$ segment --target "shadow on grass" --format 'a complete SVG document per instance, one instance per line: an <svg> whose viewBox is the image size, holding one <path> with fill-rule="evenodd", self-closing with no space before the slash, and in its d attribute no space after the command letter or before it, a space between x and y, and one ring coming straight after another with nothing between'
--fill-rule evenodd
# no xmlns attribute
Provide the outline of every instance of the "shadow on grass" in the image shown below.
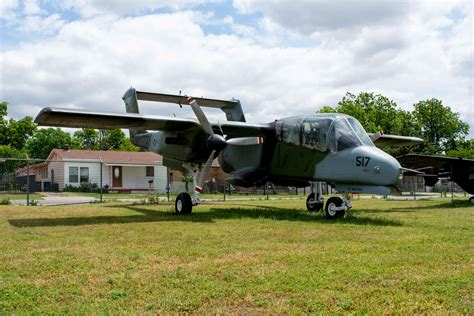
<svg viewBox="0 0 474 316"><path fill-rule="evenodd" d="M123 208L140 213L139 215L113 216L76 217L60 218L43 218L21 219L12 219L7 221L13 226L20 227L66 226L75 226L105 224L114 224L135 223L173 221L192 222L203 222L212 223L216 220L221 219L237 219L246 218L265 219L283 221L318 222L328 224L344 224L390 226L402 226L401 222L387 219L376 218L357 216L351 213L343 219L337 220L328 220L323 215L317 214L312 214L308 212L295 209L282 208L254 205L242 205L238 207L222 208L211 208L207 211L199 211L186 215L176 215L171 211L153 210L133 205L118 205L110 207Z"/></svg>
<svg viewBox="0 0 474 316"><path fill-rule="evenodd" d="M447 209L454 209L459 208L474 207L474 204L468 200L455 200L452 202L443 202L439 204L428 205L420 206L414 205L407 207L395 207L390 210L386 210L395 212L397 211L404 212L413 212L417 210L427 210L434 209L432 210Z"/></svg>

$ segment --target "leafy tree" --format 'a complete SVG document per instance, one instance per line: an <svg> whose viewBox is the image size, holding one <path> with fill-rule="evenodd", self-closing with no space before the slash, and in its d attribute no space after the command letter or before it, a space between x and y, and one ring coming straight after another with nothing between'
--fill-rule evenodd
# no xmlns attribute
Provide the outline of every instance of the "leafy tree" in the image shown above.
<svg viewBox="0 0 474 316"><path fill-rule="evenodd" d="M110 130L99 130L100 138L100 148L103 150L111 150L132 151L138 151L139 149L138 147L134 146L121 129L114 129Z"/></svg>
<svg viewBox="0 0 474 316"><path fill-rule="evenodd" d="M455 157L459 157L471 159L474 159L474 139L470 139L465 141L460 144L459 149L455 150L450 150L445 154L448 156Z"/></svg>
<svg viewBox="0 0 474 316"><path fill-rule="evenodd" d="M456 150L469 131L469 125L461 120L459 117L459 113L452 112L451 107L443 105L441 100L436 99L432 99L424 100L414 104L414 109L413 114L421 127L421 135L425 142L421 147L423 152L430 153L442 153L451 150Z"/></svg>
<svg viewBox="0 0 474 316"><path fill-rule="evenodd" d="M26 158L26 152L15 149L8 145L0 145L0 157L3 158ZM23 161L18 161L6 160L1 162L0 163L0 174L11 173L15 172L15 170L16 170L25 164L25 162Z"/></svg>
<svg viewBox="0 0 474 316"><path fill-rule="evenodd" d="M14 149L20 150L24 148L27 140L32 136L36 129L36 125L33 121L32 117L28 116L20 120L10 119L8 120L4 118L8 113L8 103L3 101L0 105L0 145L8 145Z"/></svg>
<svg viewBox="0 0 474 316"><path fill-rule="evenodd" d="M84 128L80 130L79 130L74 133L73 139L79 144L81 149L98 150L99 150L100 146L99 138L99 134L96 130L88 128Z"/></svg>
<svg viewBox="0 0 474 316"><path fill-rule="evenodd" d="M46 159L53 148L63 148L67 145L72 149L76 149L80 148L80 144L72 138L70 134L58 128L48 128L44 129L40 129L27 141L26 148L31 158Z"/></svg>
<svg viewBox="0 0 474 316"><path fill-rule="evenodd" d="M376 132L382 130L388 134L396 134L403 135L403 119L407 118L401 110L397 109L396 103L392 100L379 94L376 95L373 93L362 92L357 95L347 92L345 96L338 102L338 106L334 108L327 106L323 107L320 111L322 113L327 113L332 112L343 113L355 117L363 126L367 132Z"/></svg>
<svg viewBox="0 0 474 316"><path fill-rule="evenodd" d="M97 130L84 128L84 129L79 130L74 133L74 140L79 143L80 148L84 149L99 150L109 150L132 151L137 151L140 149L138 147L134 146L131 142L126 136L121 129L103 130Z"/></svg>

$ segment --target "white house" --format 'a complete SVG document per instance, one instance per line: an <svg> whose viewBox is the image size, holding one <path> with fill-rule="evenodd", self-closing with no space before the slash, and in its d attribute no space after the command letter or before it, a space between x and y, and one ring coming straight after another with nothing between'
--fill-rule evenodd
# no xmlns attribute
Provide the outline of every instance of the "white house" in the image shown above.
<svg viewBox="0 0 474 316"><path fill-rule="evenodd" d="M168 184L167 167L162 165L162 157L156 153L148 152L131 152L53 149L49 155L46 163L34 165L38 170L29 173L36 174L35 183L41 182L41 186L44 191L55 190L63 191L66 185L75 186L80 186L81 182L89 182L98 186L107 187L109 191L127 192L152 190L156 192L164 193Z"/></svg>

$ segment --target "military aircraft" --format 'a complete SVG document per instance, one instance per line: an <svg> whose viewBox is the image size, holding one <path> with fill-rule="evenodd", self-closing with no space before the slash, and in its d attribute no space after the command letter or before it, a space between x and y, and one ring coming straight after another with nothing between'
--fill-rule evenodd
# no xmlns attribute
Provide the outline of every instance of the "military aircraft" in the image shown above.
<svg viewBox="0 0 474 316"><path fill-rule="evenodd" d="M424 176L426 186L432 186L437 183L440 178L449 178L467 192L474 195L474 159L469 159L453 157L426 155L416 154L408 154L397 158L403 165L423 173L418 176ZM470 201L474 203L474 196L470 196Z"/></svg>
<svg viewBox="0 0 474 316"><path fill-rule="evenodd" d="M392 145L412 145L422 142L420 138L388 135L382 133L368 134L355 118L340 114L319 114L278 119L268 123L255 124L247 123L239 100L221 100L137 91L132 87L123 95L127 113L109 113L47 107L41 110L35 120L39 125L84 128L128 128L132 143L142 148L162 155L164 165L170 168L180 170L192 176L194 185L193 197L187 192L178 193L175 203L175 212L179 214L192 213L192 207L200 204L200 195L213 161L217 156L221 167L227 173L232 174L226 181L238 186L249 187L270 182L276 185L307 187L311 181L323 181L331 184L343 197L329 197L324 208L326 216L331 219L343 217L346 211L351 208L350 193L369 193L386 195L394 191L403 170L397 160L378 148L373 144ZM190 105L197 119L145 115L139 114L138 100ZM323 210L324 202L321 192L312 193L307 198L306 205L309 211ZM209 121L200 106L222 109L228 121Z"/></svg>

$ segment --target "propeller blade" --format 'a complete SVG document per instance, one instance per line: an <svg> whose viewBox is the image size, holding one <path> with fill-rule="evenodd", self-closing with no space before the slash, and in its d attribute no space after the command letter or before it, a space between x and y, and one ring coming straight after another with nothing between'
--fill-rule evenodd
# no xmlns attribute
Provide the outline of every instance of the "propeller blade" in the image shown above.
<svg viewBox="0 0 474 316"><path fill-rule="evenodd" d="M239 138L234 138L227 140L227 144L234 145L244 145L242 146L248 145L252 145L263 144L263 137L241 137Z"/></svg>
<svg viewBox="0 0 474 316"><path fill-rule="evenodd" d="M200 193L201 192L202 192L206 180L211 167L212 167L212 163L214 159L214 156L216 152L216 150L212 150L212 151L202 170L199 175L199 178L197 182L197 186L195 187L195 191Z"/></svg>
<svg viewBox="0 0 474 316"><path fill-rule="evenodd" d="M187 98L187 102L191 107L197 118L203 129L210 135L214 135L214 133L210 124L207 118L195 99L191 97Z"/></svg>

